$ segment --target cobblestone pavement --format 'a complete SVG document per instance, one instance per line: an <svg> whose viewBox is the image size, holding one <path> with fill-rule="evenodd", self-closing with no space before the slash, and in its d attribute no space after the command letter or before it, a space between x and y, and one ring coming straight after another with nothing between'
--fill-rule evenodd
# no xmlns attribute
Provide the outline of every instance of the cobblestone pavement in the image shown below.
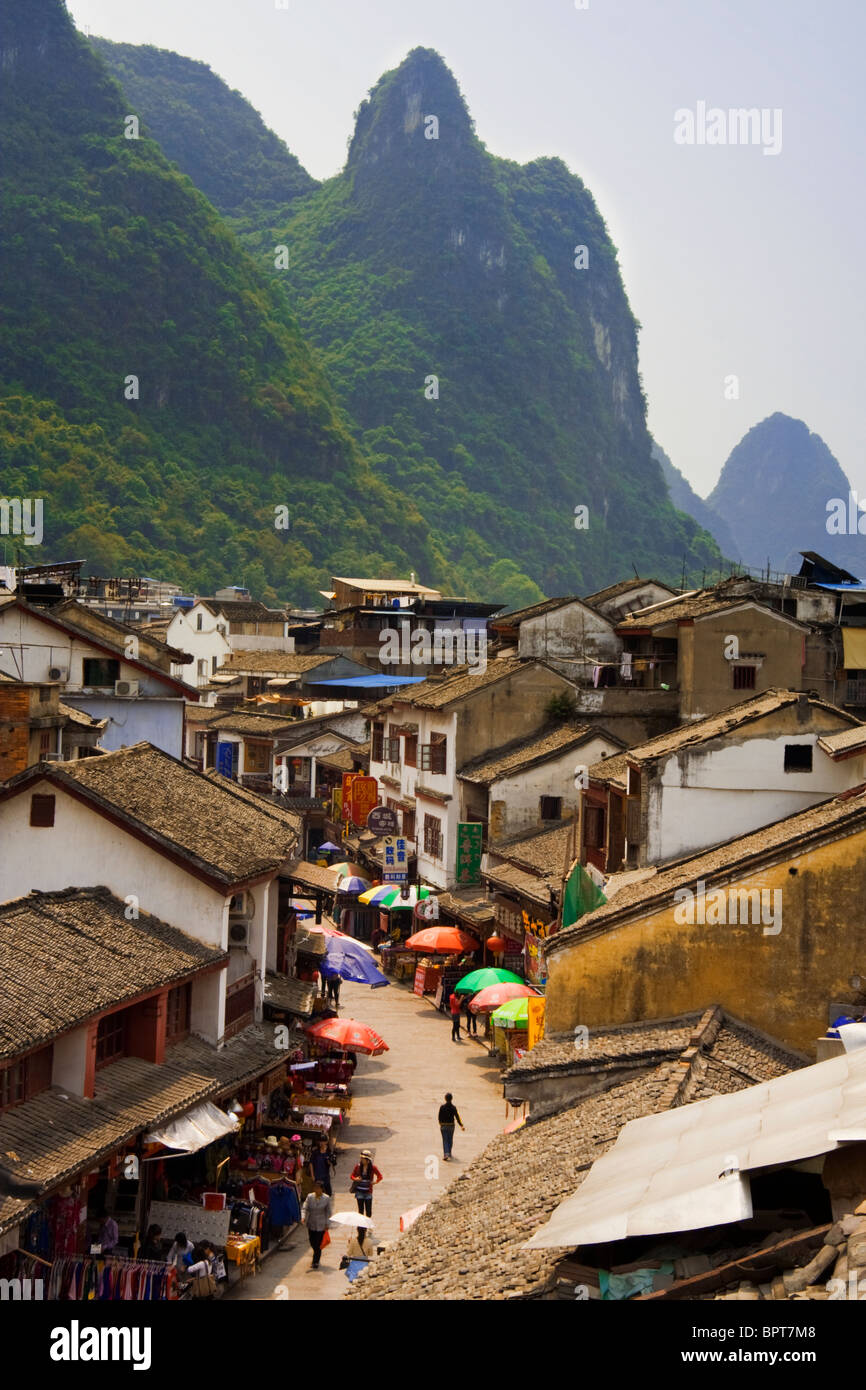
<svg viewBox="0 0 866 1390"><path fill-rule="evenodd" d="M461 1043L451 1042L451 1020L400 983L376 990L344 982L339 1013L369 1024L387 1041L390 1050L376 1059L360 1055L352 1086L353 1100L350 1122L345 1128L333 1183L334 1211L354 1211L357 1204L349 1192L349 1176L362 1148L369 1147L384 1179L375 1189L373 1205L374 1235L379 1244L399 1238L399 1215L440 1195L507 1122L498 1062L491 1062L485 1048L461 1035ZM345 1274L338 1267L350 1233L347 1228L331 1227L331 1243L323 1252L320 1270L310 1270L311 1254L305 1229L301 1226L285 1241L285 1249L269 1254L258 1277L246 1279L224 1295L230 1299L279 1299L332 1300L341 1298L348 1286ZM456 1129L453 1160L444 1164L436 1113L446 1091L451 1091L466 1129Z"/></svg>

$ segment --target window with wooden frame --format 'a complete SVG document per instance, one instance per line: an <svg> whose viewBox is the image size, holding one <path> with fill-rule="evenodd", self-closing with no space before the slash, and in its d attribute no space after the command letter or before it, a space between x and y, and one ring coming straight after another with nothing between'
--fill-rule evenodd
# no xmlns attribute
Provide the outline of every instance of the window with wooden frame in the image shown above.
<svg viewBox="0 0 866 1390"><path fill-rule="evenodd" d="M45 758L51 751L51 731L47 730L40 731L40 745L39 749L40 759Z"/></svg>
<svg viewBox="0 0 866 1390"><path fill-rule="evenodd" d="M111 687L120 677L120 660L112 658L84 658L82 664L83 671L82 684L86 687Z"/></svg>
<svg viewBox="0 0 866 1390"><path fill-rule="evenodd" d="M168 991L166 1006L166 1034L165 1039L167 1044L175 1043L188 1036L190 1030L191 1008L191 982L187 982Z"/></svg>
<svg viewBox="0 0 866 1390"><path fill-rule="evenodd" d="M641 803L639 798L628 798L626 805L626 838L631 846L636 845L640 842L641 834Z"/></svg>
<svg viewBox="0 0 866 1390"><path fill-rule="evenodd" d="M586 849L602 849L605 845L605 813L604 808L599 806L585 805L583 813L584 819L584 840Z"/></svg>
<svg viewBox="0 0 866 1390"><path fill-rule="evenodd" d="M445 774L447 766L447 735L439 733L440 734L431 734L431 740L429 744L420 745L418 750L419 756L419 768L440 775Z"/></svg>
<svg viewBox="0 0 866 1390"><path fill-rule="evenodd" d="M418 738L417 733L405 735L404 760L406 766L414 768L417 766L418 746Z"/></svg>
<svg viewBox="0 0 866 1390"><path fill-rule="evenodd" d="M372 727L371 750L371 761L380 762L385 762L384 749L384 727L382 723L374 723Z"/></svg>
<svg viewBox="0 0 866 1390"><path fill-rule="evenodd" d="M40 794L36 793L31 796L30 811L30 823L31 827L48 828L53 827L55 823L55 794Z"/></svg>
<svg viewBox="0 0 866 1390"><path fill-rule="evenodd" d="M540 799L540 817L541 821L557 820L561 818L562 810L562 797L542 796Z"/></svg>
<svg viewBox="0 0 866 1390"><path fill-rule="evenodd" d="M752 665L737 665L732 668L732 688L735 690L754 690L756 687L756 667Z"/></svg>
<svg viewBox="0 0 866 1390"><path fill-rule="evenodd" d="M121 1010L100 1019L97 1028L96 1051L96 1070L101 1068L125 1056L127 1047L127 1010Z"/></svg>
<svg viewBox="0 0 866 1390"><path fill-rule="evenodd" d="M396 764L400 763L400 739L396 736L389 735L385 742L385 761Z"/></svg>
<svg viewBox="0 0 866 1390"><path fill-rule="evenodd" d="M441 819L425 814L424 821L424 853L434 859L441 859L442 850Z"/></svg>
<svg viewBox="0 0 866 1390"><path fill-rule="evenodd" d="M29 1063L29 1058L23 1058L0 1069L0 1112L22 1102L27 1098L27 1090Z"/></svg>
<svg viewBox="0 0 866 1390"><path fill-rule="evenodd" d="M416 814L414 809L404 809L402 815L402 824L403 836L408 839L414 840L416 831Z"/></svg>

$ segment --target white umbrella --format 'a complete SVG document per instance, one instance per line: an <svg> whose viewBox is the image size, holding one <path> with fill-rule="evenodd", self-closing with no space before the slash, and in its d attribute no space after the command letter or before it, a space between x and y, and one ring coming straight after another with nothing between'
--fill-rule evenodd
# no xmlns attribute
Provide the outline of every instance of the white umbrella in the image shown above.
<svg viewBox="0 0 866 1390"><path fill-rule="evenodd" d="M331 1222L351 1227L359 1227L372 1228L374 1224L372 1218L357 1212L344 1211L336 1213L331 1216Z"/></svg>

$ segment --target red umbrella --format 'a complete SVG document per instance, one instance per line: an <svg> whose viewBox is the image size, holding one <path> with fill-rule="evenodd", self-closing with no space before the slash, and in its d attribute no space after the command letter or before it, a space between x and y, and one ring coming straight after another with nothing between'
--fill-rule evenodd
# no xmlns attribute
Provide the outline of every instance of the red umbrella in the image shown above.
<svg viewBox="0 0 866 1390"><path fill-rule="evenodd" d="M404 944L409 949L421 952L442 953L449 954L458 951L473 951L478 949L480 942L455 927L443 926L435 926L422 929L408 938Z"/></svg>
<svg viewBox="0 0 866 1390"><path fill-rule="evenodd" d="M335 1044L347 1050L362 1052L374 1056L390 1050L383 1039L370 1027L353 1019L336 1017L304 1025L304 1029L310 1036Z"/></svg>
<svg viewBox="0 0 866 1390"><path fill-rule="evenodd" d="M485 987L473 997L470 1006L473 1012L490 1012L512 999L538 996L538 991L524 984L506 982Z"/></svg>

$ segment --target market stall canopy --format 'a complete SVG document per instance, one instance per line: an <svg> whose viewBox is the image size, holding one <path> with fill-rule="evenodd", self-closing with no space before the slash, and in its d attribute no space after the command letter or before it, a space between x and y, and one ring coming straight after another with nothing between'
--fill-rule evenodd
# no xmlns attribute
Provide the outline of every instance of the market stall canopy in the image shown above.
<svg viewBox="0 0 866 1390"><path fill-rule="evenodd" d="M368 906L376 906L388 910L395 908L409 909L415 907L419 901L423 901L431 895L433 891L423 885L419 886L413 885L409 886L407 896L402 896L400 885L382 884L368 890L360 895L358 902Z"/></svg>
<svg viewBox="0 0 866 1390"><path fill-rule="evenodd" d="M474 995L469 1006L473 1012L490 1012L513 1000L534 997L538 997L538 991L523 983L503 982L487 986Z"/></svg>
<svg viewBox="0 0 866 1390"><path fill-rule="evenodd" d="M477 950L480 944L476 939L454 927L427 927L409 937L404 944L408 949L424 952L451 954L456 951L464 952Z"/></svg>
<svg viewBox="0 0 866 1390"><path fill-rule="evenodd" d="M193 1153L226 1134L236 1131L239 1123L236 1116L225 1113L210 1101L206 1101L176 1119L145 1133L144 1143L158 1143L183 1153Z"/></svg>
<svg viewBox="0 0 866 1390"><path fill-rule="evenodd" d="M328 936L325 956L319 969L324 979L335 977L376 988L380 988L389 985L389 980L377 967L370 952L350 938L333 936Z"/></svg>
<svg viewBox="0 0 866 1390"><path fill-rule="evenodd" d="M390 1050L383 1039L370 1027L351 1018L330 1018L311 1024L304 1025L304 1029L311 1037L330 1042L346 1050L365 1053L374 1056Z"/></svg>
<svg viewBox="0 0 866 1390"><path fill-rule="evenodd" d="M488 986L503 982L523 983L521 977L514 972L500 967L482 967L467 974L458 981L454 988L456 993L475 993Z"/></svg>
<svg viewBox="0 0 866 1390"><path fill-rule="evenodd" d="M622 1130L612 1148L595 1163L577 1192L557 1207L546 1224L526 1243L525 1249L539 1249L614 1241L634 1236L680 1232L749 1219L753 1214L748 1172L772 1166L793 1164L833 1151L845 1143L866 1142L866 1049L804 1067L772 1081L631 1121Z"/></svg>

